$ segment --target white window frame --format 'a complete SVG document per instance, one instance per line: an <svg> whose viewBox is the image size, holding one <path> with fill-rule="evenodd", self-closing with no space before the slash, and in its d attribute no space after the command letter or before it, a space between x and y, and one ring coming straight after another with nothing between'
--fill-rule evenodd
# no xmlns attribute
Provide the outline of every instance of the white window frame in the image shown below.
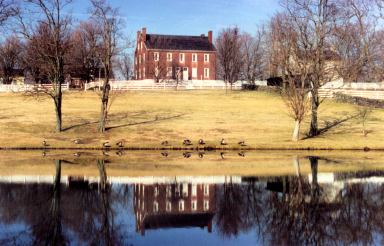
<svg viewBox="0 0 384 246"><path fill-rule="evenodd" d="M185 54L184 53L180 53L179 56L179 61L180 63L184 63L185 59Z"/></svg>
<svg viewBox="0 0 384 246"><path fill-rule="evenodd" d="M204 54L204 61L205 63L209 63L209 54Z"/></svg>
<svg viewBox="0 0 384 246"><path fill-rule="evenodd" d="M156 198L159 194L159 190L157 186L155 187L154 188L154 195Z"/></svg>
<svg viewBox="0 0 384 246"><path fill-rule="evenodd" d="M205 184L203 188L204 192L204 196L209 196L209 185Z"/></svg>
<svg viewBox="0 0 384 246"><path fill-rule="evenodd" d="M183 183L182 186L182 193L183 197L188 197L188 184L187 183Z"/></svg>
<svg viewBox="0 0 384 246"><path fill-rule="evenodd" d="M172 61L172 55L173 57L172 53L167 53L167 61L170 61L168 62Z"/></svg>
<svg viewBox="0 0 384 246"><path fill-rule="evenodd" d="M154 56L153 54L154 58L154 61L159 61L159 52L154 52Z"/></svg>
<svg viewBox="0 0 384 246"><path fill-rule="evenodd" d="M197 209L197 200L192 200L191 203L191 209L192 211L196 211Z"/></svg>
<svg viewBox="0 0 384 246"><path fill-rule="evenodd" d="M184 204L185 206L184 201L185 200L179 200L179 205L178 203L179 207L179 211L184 211L185 207Z"/></svg>
<svg viewBox="0 0 384 246"><path fill-rule="evenodd" d="M167 212L171 212L172 210L172 203L170 201L166 201L166 210Z"/></svg>
<svg viewBox="0 0 384 246"><path fill-rule="evenodd" d="M198 54L194 53L192 55L192 62L195 63L197 62L197 55Z"/></svg>
<svg viewBox="0 0 384 246"><path fill-rule="evenodd" d="M153 206L153 212L156 212L154 213L158 212L159 208L159 205L157 201L154 201Z"/></svg>
<svg viewBox="0 0 384 246"><path fill-rule="evenodd" d="M192 191L191 192L193 197L196 197L197 195L197 185L196 184L192 184Z"/></svg>
<svg viewBox="0 0 384 246"><path fill-rule="evenodd" d="M204 203L203 207L204 211L210 210L209 209L209 200L204 200Z"/></svg>
<svg viewBox="0 0 384 246"><path fill-rule="evenodd" d="M204 68L204 77L205 79L209 78L209 68Z"/></svg>

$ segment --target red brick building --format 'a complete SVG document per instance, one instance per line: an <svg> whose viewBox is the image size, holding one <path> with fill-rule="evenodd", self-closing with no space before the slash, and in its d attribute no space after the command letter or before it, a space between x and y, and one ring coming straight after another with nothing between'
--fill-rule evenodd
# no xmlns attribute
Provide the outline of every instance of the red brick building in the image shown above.
<svg viewBox="0 0 384 246"><path fill-rule="evenodd" d="M158 81L167 79L172 80L216 80L216 50L213 42L212 31L208 31L208 36L203 35L199 36L183 36L169 35L147 34L146 27L137 32L137 43L135 53L135 75L136 79L154 79Z"/></svg>

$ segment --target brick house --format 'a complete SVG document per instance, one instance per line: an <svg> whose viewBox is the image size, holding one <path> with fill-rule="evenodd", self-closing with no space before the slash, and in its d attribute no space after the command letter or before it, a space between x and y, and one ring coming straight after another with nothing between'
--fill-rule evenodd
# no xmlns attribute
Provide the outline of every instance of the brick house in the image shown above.
<svg viewBox="0 0 384 246"><path fill-rule="evenodd" d="M147 34L146 27L137 32L137 41L135 53L135 78L139 80L144 79L154 79L158 82L165 79L174 80L216 80L216 50L213 42L212 31L208 31L208 36L203 35L199 36L185 36L169 35Z"/></svg>

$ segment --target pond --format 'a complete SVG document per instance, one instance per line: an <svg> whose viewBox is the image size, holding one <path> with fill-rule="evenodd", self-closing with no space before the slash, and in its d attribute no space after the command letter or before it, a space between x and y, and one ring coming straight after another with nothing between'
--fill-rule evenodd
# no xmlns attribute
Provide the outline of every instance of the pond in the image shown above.
<svg viewBox="0 0 384 246"><path fill-rule="evenodd" d="M246 153L226 152L197 153L191 151L188 158L184 152L153 153L141 152L107 153L87 152L77 153L52 151L47 153L35 152L0 152L0 245L7 245L213 245L335 245L366 244L381 245L384 239L384 162L380 152L250 152Z"/></svg>

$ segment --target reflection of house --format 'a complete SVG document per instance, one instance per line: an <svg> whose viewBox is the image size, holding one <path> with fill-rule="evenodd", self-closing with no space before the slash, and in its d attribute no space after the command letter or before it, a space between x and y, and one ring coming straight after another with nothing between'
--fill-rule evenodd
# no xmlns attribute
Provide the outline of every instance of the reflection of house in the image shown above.
<svg viewBox="0 0 384 246"><path fill-rule="evenodd" d="M203 228L207 227L208 232L212 232L212 221L215 211L215 184L201 184L175 183L173 184L155 184L151 185L139 184L134 185L134 207L136 219L136 230L141 232L143 236L146 229L193 227L199 227Z"/></svg>

